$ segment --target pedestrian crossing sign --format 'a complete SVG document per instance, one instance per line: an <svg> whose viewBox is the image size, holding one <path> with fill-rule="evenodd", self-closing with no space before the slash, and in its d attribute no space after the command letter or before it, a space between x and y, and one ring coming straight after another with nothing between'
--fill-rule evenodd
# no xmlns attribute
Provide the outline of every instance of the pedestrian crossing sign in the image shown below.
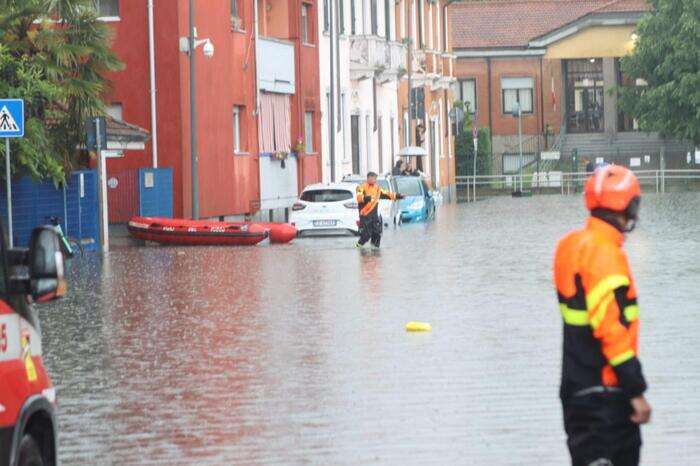
<svg viewBox="0 0 700 466"><path fill-rule="evenodd" d="M24 137L24 101L21 99L0 99L0 137Z"/></svg>

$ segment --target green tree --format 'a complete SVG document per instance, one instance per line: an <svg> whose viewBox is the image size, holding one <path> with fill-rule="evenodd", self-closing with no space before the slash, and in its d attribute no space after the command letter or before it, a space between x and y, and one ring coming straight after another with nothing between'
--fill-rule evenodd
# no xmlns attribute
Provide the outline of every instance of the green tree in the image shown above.
<svg viewBox="0 0 700 466"><path fill-rule="evenodd" d="M474 167L473 120L469 110L468 103L464 103L460 101L455 101L452 106L462 109L464 116L460 123L460 129L455 138L456 168L456 172L458 176L472 176ZM478 130L477 147L477 175L489 175L491 172L491 151L490 132L488 128L482 128Z"/></svg>
<svg viewBox="0 0 700 466"><path fill-rule="evenodd" d="M106 24L97 20L92 0L0 0L0 96L25 99L25 138L12 140L12 175L29 175L36 179L52 179L56 184L64 181L66 172L77 166L79 144L84 143L84 121L87 116L104 114L103 96L107 89L106 72L120 70L122 65L110 48L110 30ZM4 145L0 150L4 154Z"/></svg>
<svg viewBox="0 0 700 466"><path fill-rule="evenodd" d="M623 87L619 89L621 109L638 120L641 128L647 131L659 131L662 135L691 141L700 146L700 2L696 0L650 0L654 10L642 19L636 28L637 40L634 53L622 59L621 66L623 73L634 81L639 78L647 82L646 86Z"/></svg>

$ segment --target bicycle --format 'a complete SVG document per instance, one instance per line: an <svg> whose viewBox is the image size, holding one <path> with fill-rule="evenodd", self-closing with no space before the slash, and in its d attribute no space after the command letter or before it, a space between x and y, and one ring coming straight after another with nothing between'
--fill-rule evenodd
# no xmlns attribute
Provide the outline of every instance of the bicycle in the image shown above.
<svg viewBox="0 0 700 466"><path fill-rule="evenodd" d="M65 257L69 259L73 257L77 250L81 255L84 253L84 249L80 241L70 237L67 237L64 233L61 226L61 218L56 216L45 217L49 224L59 237L61 250Z"/></svg>

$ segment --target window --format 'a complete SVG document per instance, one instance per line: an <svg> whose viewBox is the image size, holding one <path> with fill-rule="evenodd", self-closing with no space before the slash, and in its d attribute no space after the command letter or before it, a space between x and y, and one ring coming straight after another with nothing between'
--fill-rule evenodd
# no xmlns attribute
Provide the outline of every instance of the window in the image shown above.
<svg viewBox="0 0 700 466"><path fill-rule="evenodd" d="M390 0L384 0L385 26L385 37L387 41L391 41L391 25L390 4Z"/></svg>
<svg viewBox="0 0 700 466"><path fill-rule="evenodd" d="M568 131L574 133L604 132L604 88L602 59L583 59L581 60L567 60L565 64L566 86L566 104L567 126Z"/></svg>
<svg viewBox="0 0 700 466"><path fill-rule="evenodd" d="M314 153L313 136L313 116L314 116L313 112L305 112L305 123L304 127L305 143L305 149L306 153Z"/></svg>
<svg viewBox="0 0 700 466"><path fill-rule="evenodd" d="M472 78L468 79L460 80L455 91L455 97L467 106L468 104L469 113L473 115L477 112L476 89L476 80Z"/></svg>
<svg viewBox="0 0 700 466"><path fill-rule="evenodd" d="M312 31L310 22L312 17L310 12L311 6L307 4L303 4L301 8L301 36L302 42L308 44L312 43Z"/></svg>
<svg viewBox="0 0 700 466"><path fill-rule="evenodd" d="M119 121L123 121L123 107L121 103L111 103L106 109L106 114L113 119Z"/></svg>
<svg viewBox="0 0 700 466"><path fill-rule="evenodd" d="M241 139L241 116L243 112L242 107L238 106L233 106L233 149L234 153L240 153L242 148Z"/></svg>
<svg viewBox="0 0 700 466"><path fill-rule="evenodd" d="M403 126L404 146L406 147L410 146L410 130L409 117L408 112L404 112L403 119Z"/></svg>
<svg viewBox="0 0 700 466"><path fill-rule="evenodd" d="M307 190L302 193L301 198L302 201L314 203L319 202L337 202L346 201L354 198L354 194L352 191L339 189L315 189L313 190Z"/></svg>
<svg viewBox="0 0 700 466"><path fill-rule="evenodd" d="M383 120L380 115L377 120L377 128L378 136L377 134L378 144L378 172L381 173L383 172L384 145L383 142Z"/></svg>
<svg viewBox="0 0 700 466"><path fill-rule="evenodd" d="M356 35L356 0L351 0L351 7L350 5L351 11L351 35Z"/></svg>
<svg viewBox="0 0 700 466"><path fill-rule="evenodd" d="M98 17L119 17L119 0L93 0Z"/></svg>
<svg viewBox="0 0 700 466"><path fill-rule="evenodd" d="M323 8L324 12L323 19L324 20L323 25L323 31L325 32L329 32L330 28L330 17L329 4L329 0L323 0Z"/></svg>
<svg viewBox="0 0 700 466"><path fill-rule="evenodd" d="M378 19L377 4L377 0L370 0L371 2L371 12L370 10L371 18L371 34L373 35L377 35L378 33Z"/></svg>
<svg viewBox="0 0 700 466"><path fill-rule="evenodd" d="M418 38L419 36L418 43L420 49L424 48L424 23L423 16L424 0L418 0L418 9L417 7L418 13Z"/></svg>
<svg viewBox="0 0 700 466"><path fill-rule="evenodd" d="M397 187L397 191L405 196L423 196L419 177L402 177L395 179Z"/></svg>
<svg viewBox="0 0 700 466"><path fill-rule="evenodd" d="M521 78L501 78L502 98L502 110L503 114L508 114L512 113L514 104L519 103L522 113L533 113L533 92L534 82L533 78L525 77Z"/></svg>

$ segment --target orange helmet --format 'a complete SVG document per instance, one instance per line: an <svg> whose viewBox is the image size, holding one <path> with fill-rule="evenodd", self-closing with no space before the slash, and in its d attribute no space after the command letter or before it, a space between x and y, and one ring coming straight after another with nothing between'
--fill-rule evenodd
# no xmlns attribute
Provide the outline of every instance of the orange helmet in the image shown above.
<svg viewBox="0 0 700 466"><path fill-rule="evenodd" d="M626 212L631 204L638 204L632 202L641 195L641 187L634 173L625 167L613 165L609 165L598 169L587 181L585 187L585 196L586 206L588 210L592 211L596 209L605 209L617 212Z"/></svg>

